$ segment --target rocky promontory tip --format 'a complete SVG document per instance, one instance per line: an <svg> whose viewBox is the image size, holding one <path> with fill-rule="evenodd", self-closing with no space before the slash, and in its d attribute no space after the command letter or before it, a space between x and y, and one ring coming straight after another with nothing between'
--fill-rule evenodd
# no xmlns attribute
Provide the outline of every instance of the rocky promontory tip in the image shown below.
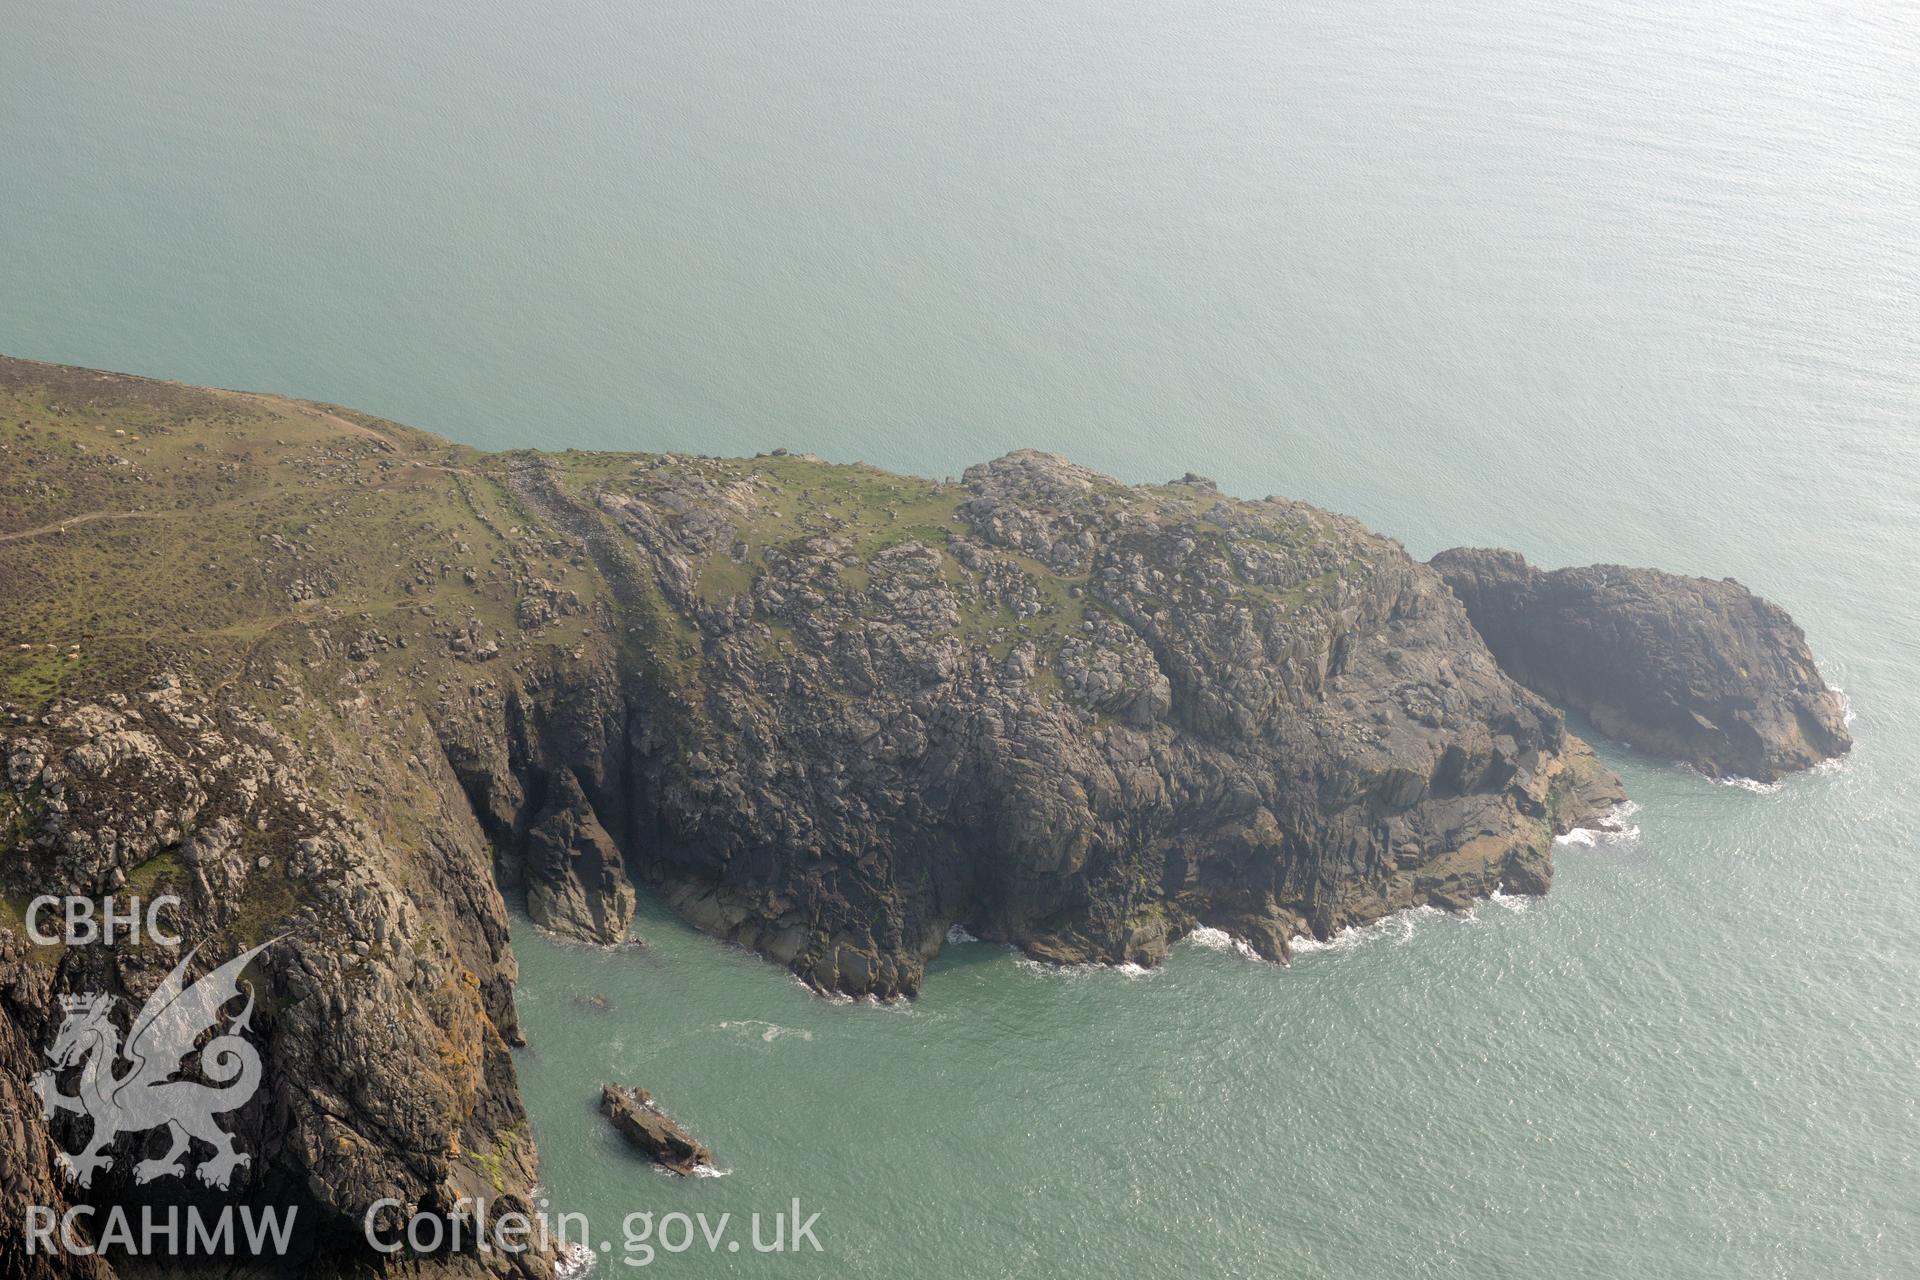
<svg viewBox="0 0 1920 1280"><path fill-rule="evenodd" d="M608 1084L602 1086L600 1109L613 1126L636 1150L676 1174L689 1177L702 1167L712 1168L713 1153L662 1111L645 1089Z"/></svg>
<svg viewBox="0 0 1920 1280"><path fill-rule="evenodd" d="M1486 643L1509 675L1553 702L1585 715L1602 732L1645 750L1685 762L1713 776L1741 776L1766 782L1847 752L1852 745L1841 695L1824 684L1801 629L1785 611L1731 579L1714 580L1609 564L1541 571L1510 550L1458 548L1440 553L1430 562L1459 597Z"/></svg>

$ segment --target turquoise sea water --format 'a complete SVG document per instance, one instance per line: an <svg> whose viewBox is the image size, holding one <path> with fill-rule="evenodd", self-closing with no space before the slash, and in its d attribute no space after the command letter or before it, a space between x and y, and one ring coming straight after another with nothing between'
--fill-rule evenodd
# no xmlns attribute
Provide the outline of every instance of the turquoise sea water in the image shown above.
<svg viewBox="0 0 1920 1280"><path fill-rule="evenodd" d="M1792 608L1860 715L1848 764L1758 795L1612 751L1641 807L1636 840L1563 849L1551 898L1394 923L1280 970L1188 944L1156 975L1041 972L983 944L949 948L910 1009L836 1005L652 912L642 953L565 949L518 930L530 1048L520 1061L556 1208L584 1210L612 1241L626 1212L820 1210L821 1256L661 1255L669 1272L851 1276L1904 1277L1920 1273L1920 864L1913 782L1920 760L1920 15L1903 3L1206 3L629 2L109 0L0 9L0 351L351 403L476 443L746 452L782 445L939 475L1021 444L1053 448L1135 480L1208 472L1237 494L1285 493L1356 513L1423 554L1457 542L1506 542L1549 564L1615 559L1740 578ZM614 1151L590 1107L599 1079L642 1082L716 1148L728 1177L674 1183Z"/></svg>

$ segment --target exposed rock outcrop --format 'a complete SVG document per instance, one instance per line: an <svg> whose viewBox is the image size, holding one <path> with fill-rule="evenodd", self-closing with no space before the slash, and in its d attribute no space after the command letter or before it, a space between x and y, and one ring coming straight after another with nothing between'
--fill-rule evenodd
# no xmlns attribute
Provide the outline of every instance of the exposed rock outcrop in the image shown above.
<svg viewBox="0 0 1920 1280"><path fill-rule="evenodd" d="M290 1267L357 1240L365 1211L383 1197L449 1215L460 1197L484 1193L505 1207L528 1206L535 1162L506 1044L517 1036L505 911L491 882L487 845L446 765L425 765L387 793L420 826L401 844L382 832L381 814L350 811L307 783L319 759L384 775L359 708L340 727L358 731L351 751L324 733L303 745L243 708L219 705L193 684L166 673L145 688L98 703L61 704L7 736L0 816L12 826L5 881L62 897L181 900L162 922L205 950L191 978L246 947L276 939L249 972L258 997L249 1030L266 1065L258 1091L227 1123L250 1160L223 1190L234 1202L297 1208ZM9 1070L44 1068L36 1054L17 1062L8 1044L48 1045L60 1019L58 995L104 991L137 1010L177 955L150 941L28 949L10 927L0 939L0 982L7 990L0 1044ZM135 1161L143 1135L130 1135L88 1187L59 1190L91 1205L134 1204L170 1188L144 1189ZM44 1151L49 1137L77 1150L91 1120L72 1116L42 1124L37 1106L14 1116L30 1133L8 1153ZM456 1259L450 1270L542 1277L545 1258ZM41 1194L30 1181L8 1196Z"/></svg>
<svg viewBox="0 0 1920 1280"><path fill-rule="evenodd" d="M1597 819L1622 797L1617 782L1544 699L1504 672L1446 581L1355 521L1286 499L1236 500L1200 477L1132 487L1045 453L1015 452L944 484L796 455L481 454L351 411L0 359L0 762L0 1099L18 1096L66 993L146 994L166 969L168 948L26 948L17 905L38 893L180 895L180 930L215 962L268 938L255 1024L268 1084L235 1122L253 1159L233 1194L301 1206L313 1258L364 1262L358 1219L380 1198L447 1213L461 1194L524 1202L535 1174L508 1046L518 1043L505 900L520 892L542 925L597 944L625 937L640 882L701 928L759 951L825 992L910 995L953 925L1054 962L1154 963L1196 926L1220 927L1277 961L1290 942L1423 903L1459 908L1492 891L1545 892L1555 833ZM47 1191L46 1155L73 1134L26 1114L0 1153L0 1218ZM1791 628L1754 601L1752 627L1669 642L1691 667L1719 650L1784 687L1786 669L1753 664ZM1808 703L1710 720L1787 743L1789 716L1809 751L1826 749L1831 706ZM548 1259L500 1254L436 1259L434 1268L542 1273ZM101 1180L95 1199L142 1203L125 1161ZM89 443L122 431L135 468L96 465ZM1526 631L1482 622L1498 650Z"/></svg>
<svg viewBox="0 0 1920 1280"><path fill-rule="evenodd" d="M584 544L639 630L639 678L623 684L626 730L591 771L630 805L627 846L637 867L695 924L768 954L823 990L910 994L951 924L1057 962L1156 963L1196 923L1219 924L1281 959L1293 934L1320 934L1424 901L1458 904L1499 887L1545 889L1553 831L1610 805L1619 790L1547 706L1501 674L1444 584L1397 546L1351 521L1289 500L1235 501L1195 476L1165 486L1129 487L1057 457L1027 451L970 469L960 490L855 469L681 458L648 463L615 480L573 489L552 458L516 458L508 482L521 505ZM806 493L826 479L850 516L808 522ZM919 512L914 526L888 516L902 507Z"/></svg>
<svg viewBox="0 0 1920 1280"><path fill-rule="evenodd" d="M626 875L622 854L600 823L571 771L562 769L557 776L543 812L528 833L524 852L528 914L536 923L573 937L611 945L625 940L637 906L634 888Z"/></svg>
<svg viewBox="0 0 1920 1280"><path fill-rule="evenodd" d="M713 1153L661 1110L645 1089L603 1083L599 1108L615 1129L639 1152L676 1174L689 1177L702 1167L712 1168Z"/></svg>
<svg viewBox="0 0 1920 1280"><path fill-rule="evenodd" d="M0 1231L0 1275L26 1280L106 1280L114 1274L107 1262L96 1257L54 1255L40 1249L30 1250L22 1225L26 1206L39 1206L63 1216L74 1203L58 1170L56 1149L41 1115L42 1105L27 1083L44 1065L39 1045L30 1039L43 1009L55 1002L51 974L34 962L22 937L0 930L0 1210L7 1214L8 1228Z"/></svg>
<svg viewBox="0 0 1920 1280"><path fill-rule="evenodd" d="M1690 764L1711 775L1737 775L1767 782L1850 750L1843 698L1823 682L1801 629L1785 611L1730 579L1714 580L1612 565L1541 571L1512 551L1459 548L1440 553L1430 562L1463 601L1476 627L1509 675L1550 700L1587 716L1600 731L1651 752Z"/></svg>

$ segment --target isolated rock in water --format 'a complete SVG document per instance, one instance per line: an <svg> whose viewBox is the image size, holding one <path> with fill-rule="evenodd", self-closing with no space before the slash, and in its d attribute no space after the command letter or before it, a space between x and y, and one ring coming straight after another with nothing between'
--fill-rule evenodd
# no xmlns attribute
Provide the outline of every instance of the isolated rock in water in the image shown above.
<svg viewBox="0 0 1920 1280"><path fill-rule="evenodd" d="M1430 562L1458 595L1494 656L1514 679L1553 701L1588 716L1601 731L1649 751L1684 761L1714 776L1737 775L1769 782L1783 772L1804 769L1851 749L1843 698L1820 677L1802 631L1785 611L1731 579L1713 580L1608 564L1543 572L1508 550L1458 548L1440 553Z"/></svg>
<svg viewBox="0 0 1920 1280"><path fill-rule="evenodd" d="M616 1130L642 1153L672 1171L684 1176L692 1175L698 1167L712 1165L712 1153L660 1110L645 1089L603 1084L600 1108Z"/></svg>

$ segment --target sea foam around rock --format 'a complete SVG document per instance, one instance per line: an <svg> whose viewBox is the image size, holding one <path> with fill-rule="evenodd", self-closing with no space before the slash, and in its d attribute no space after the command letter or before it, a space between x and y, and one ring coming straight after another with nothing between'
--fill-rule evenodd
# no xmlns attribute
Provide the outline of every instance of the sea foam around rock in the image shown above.
<svg viewBox="0 0 1920 1280"><path fill-rule="evenodd" d="M1250 959L1261 959L1251 945L1221 929L1208 926L1199 926L1186 935L1185 941L1203 949L1221 952L1231 952Z"/></svg>
<svg viewBox="0 0 1920 1280"><path fill-rule="evenodd" d="M1641 833L1640 827L1630 822L1631 817L1641 809L1637 802L1629 800L1616 805L1602 820L1602 825L1594 827L1577 827L1555 838L1555 844L1595 847L1637 840Z"/></svg>

